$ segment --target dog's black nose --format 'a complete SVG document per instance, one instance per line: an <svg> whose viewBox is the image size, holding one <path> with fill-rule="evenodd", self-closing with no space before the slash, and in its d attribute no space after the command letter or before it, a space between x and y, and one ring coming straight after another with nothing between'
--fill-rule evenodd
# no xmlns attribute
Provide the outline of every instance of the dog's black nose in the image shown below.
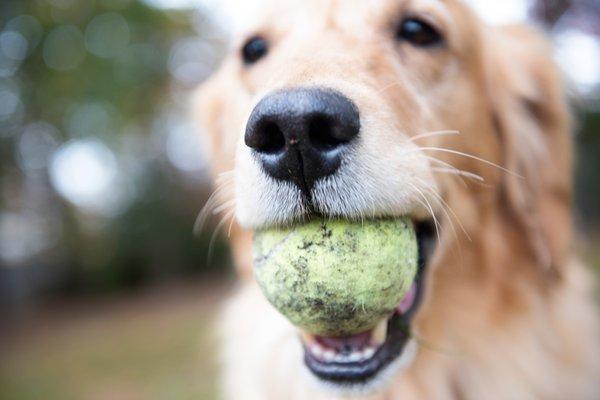
<svg viewBox="0 0 600 400"><path fill-rule="evenodd" d="M259 158L265 171L274 178L293 182L301 188L305 193L309 193L316 181L334 173L340 165L343 150L351 141L357 137L360 129L360 119L358 110L355 104L341 93L330 89L314 88L298 88L278 91L264 97L255 107L248 121L245 134L245 143L254 150L255 155Z"/></svg>

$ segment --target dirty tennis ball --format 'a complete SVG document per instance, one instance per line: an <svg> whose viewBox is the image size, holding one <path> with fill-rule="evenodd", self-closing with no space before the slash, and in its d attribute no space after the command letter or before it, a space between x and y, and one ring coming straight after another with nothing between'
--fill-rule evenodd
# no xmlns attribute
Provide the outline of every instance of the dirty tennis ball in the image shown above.
<svg viewBox="0 0 600 400"><path fill-rule="evenodd" d="M290 320L293 324L310 333L325 336L345 336L360 333L371 329L384 318L389 317L411 287L417 271L418 255L416 236L412 222L406 218L391 219L377 219L365 221L325 220L314 220L304 224L289 227L260 230L255 233L253 248L254 274L264 294L271 304Z"/></svg>

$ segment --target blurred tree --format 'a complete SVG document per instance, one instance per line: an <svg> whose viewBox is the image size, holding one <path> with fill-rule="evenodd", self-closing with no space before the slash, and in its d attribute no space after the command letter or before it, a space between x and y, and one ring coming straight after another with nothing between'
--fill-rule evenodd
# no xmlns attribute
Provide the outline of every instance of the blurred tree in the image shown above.
<svg viewBox="0 0 600 400"><path fill-rule="evenodd" d="M0 3L0 300L22 301L40 291L68 290L81 292L115 289L134 286L160 277L226 269L228 253L223 241L217 240L210 263L207 250L212 236L210 229L197 238L191 234L194 220L210 189L195 131L184 119L186 92L217 64L223 44L200 35L210 31L211 19L188 11L158 10L138 0L5 0ZM181 42L199 44L206 51L193 60L174 60L174 50ZM182 76L182 71L192 75L187 87L172 78ZM189 158L183 165L181 154Z"/></svg>
<svg viewBox="0 0 600 400"><path fill-rule="evenodd" d="M568 24L591 34L600 35L600 3L596 0L534 0L531 9L531 13L533 18L544 22L547 26L553 27L566 15L570 16Z"/></svg>

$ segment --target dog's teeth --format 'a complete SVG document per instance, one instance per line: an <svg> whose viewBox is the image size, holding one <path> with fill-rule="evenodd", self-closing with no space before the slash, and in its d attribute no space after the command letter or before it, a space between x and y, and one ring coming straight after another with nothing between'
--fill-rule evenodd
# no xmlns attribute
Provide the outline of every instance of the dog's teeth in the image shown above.
<svg viewBox="0 0 600 400"><path fill-rule="evenodd" d="M384 343L386 338L387 332L388 322L385 318L375 327L372 333L372 341L375 346L378 346Z"/></svg>
<svg viewBox="0 0 600 400"><path fill-rule="evenodd" d="M375 353L375 349L373 347L369 347L362 351L362 356L364 359L368 359L372 358Z"/></svg>
<svg viewBox="0 0 600 400"><path fill-rule="evenodd" d="M340 363L344 363L348 362L348 356L343 354L336 354L333 360L335 362Z"/></svg>
<svg viewBox="0 0 600 400"><path fill-rule="evenodd" d="M324 353L324 350L318 344L314 343L310 346L310 351L314 356L318 358L322 358Z"/></svg>
<svg viewBox="0 0 600 400"><path fill-rule="evenodd" d="M361 360L363 358L363 354L360 352L353 352L349 354L347 358L348 360L348 362L357 362Z"/></svg>
<svg viewBox="0 0 600 400"><path fill-rule="evenodd" d="M335 357L335 353L331 350L325 350L322 355L323 360L327 362L333 362Z"/></svg>

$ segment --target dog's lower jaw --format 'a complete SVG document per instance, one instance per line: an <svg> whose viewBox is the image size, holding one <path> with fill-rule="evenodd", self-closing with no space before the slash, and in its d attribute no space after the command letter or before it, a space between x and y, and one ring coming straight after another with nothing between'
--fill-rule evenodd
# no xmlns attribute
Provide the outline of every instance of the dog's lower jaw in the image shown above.
<svg viewBox="0 0 600 400"><path fill-rule="evenodd" d="M600 333L600 324L591 299L590 275L575 262L553 302L544 304L536 303L535 316L544 322L542 334L531 325L530 314L514 315L513 328L518 328L518 335L511 329L490 329L482 316L480 287L465 287L453 294L455 302L444 310L452 313L442 322L438 319L428 319L434 299L430 298L422 307L414 326L418 331L416 335L424 340L412 362L394 374L390 382L371 393L359 392L348 398L348 392L325 390L321 384L316 384L302 361L303 351L297 330L266 301L257 285L250 281L245 281L227 305L221 320L221 332L224 398L251 400L329 400L353 398L362 400L439 399L443 400L472 399L502 400L508 398L597 400L600 358L594 350ZM553 344L560 343L561 347L551 347L560 352L544 351L531 352L531 343L540 343L547 339ZM575 363L564 362L573 359L579 360Z"/></svg>
<svg viewBox="0 0 600 400"><path fill-rule="evenodd" d="M222 360L225 366L223 373L224 398L229 399L260 400L276 400L280 399L301 400L322 400L343 399L351 395L356 398L374 400L384 400L387 385L397 377L403 375L402 370L408 368L415 357L417 344L411 341L407 342L403 354L378 374L377 378L361 386L332 385L318 379L308 370L303 361L303 351L297 329L292 325L268 303L254 282L245 282L232 299L226 305L220 327L220 337L224 346Z"/></svg>
<svg viewBox="0 0 600 400"><path fill-rule="evenodd" d="M315 390L330 396L343 397L348 397L367 396L381 394L394 378L404 370L409 367L416 357L418 352L418 345L414 339L410 339L405 345L400 356L395 359L381 370L375 377L364 382L347 384L341 383L335 383L323 380L317 377L307 369L304 369L303 376Z"/></svg>

